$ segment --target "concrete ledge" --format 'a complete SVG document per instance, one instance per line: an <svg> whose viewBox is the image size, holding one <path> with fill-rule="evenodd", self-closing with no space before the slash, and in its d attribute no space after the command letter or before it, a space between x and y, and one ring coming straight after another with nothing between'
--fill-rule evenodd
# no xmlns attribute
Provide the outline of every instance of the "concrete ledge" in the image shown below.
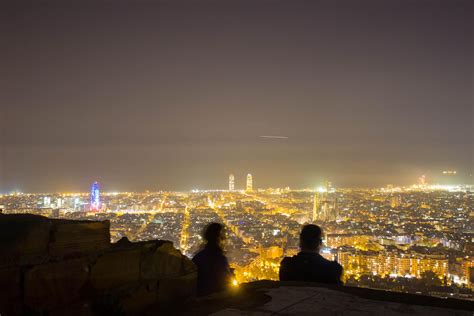
<svg viewBox="0 0 474 316"><path fill-rule="evenodd" d="M297 282L258 281L241 285L237 292L225 292L198 299L188 306L181 308L179 314L207 315L211 314L220 315L300 315L304 314L337 315L353 314L358 315L405 315L409 314L420 315L462 315L471 316L474 309L474 302L454 299L442 299L428 296L373 290L368 289L312 283Z"/></svg>

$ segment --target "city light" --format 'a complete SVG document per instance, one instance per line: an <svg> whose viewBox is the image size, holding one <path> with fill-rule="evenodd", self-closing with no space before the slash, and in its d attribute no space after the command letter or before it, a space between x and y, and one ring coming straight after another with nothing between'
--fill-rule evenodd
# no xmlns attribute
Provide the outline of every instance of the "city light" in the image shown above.
<svg viewBox="0 0 474 316"><path fill-rule="evenodd" d="M113 192L101 194L97 181L92 185L90 193L15 194L0 196L3 213L30 213L58 218L82 220L110 220L111 238L113 243L125 237L132 241L159 239L169 240L184 254L191 257L202 247L203 240L201 234L204 226L211 222L220 222L226 226L225 250L230 264L235 273L235 279L231 279L231 287L237 287L242 283L265 279L278 280L281 260L286 256L296 255L299 250L298 236L302 225L306 223L316 223L323 228L324 236L320 254L328 260L335 260L344 267L344 281L350 286L379 287L384 284L384 289L397 291L399 284L404 284L405 291L418 292L427 290L420 286L429 272L433 274L440 285L473 287L472 276L474 268L474 257L471 249L474 238L469 235L469 224L472 220L472 186L431 184L367 189L336 188L329 181L315 190L265 189L253 189L253 184L246 186L246 191L228 190L194 190L190 192Z"/></svg>

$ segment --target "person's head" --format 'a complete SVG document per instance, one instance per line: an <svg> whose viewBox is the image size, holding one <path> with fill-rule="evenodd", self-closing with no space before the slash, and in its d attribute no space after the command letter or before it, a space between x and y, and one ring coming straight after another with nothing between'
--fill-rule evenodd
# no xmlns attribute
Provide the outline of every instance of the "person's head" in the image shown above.
<svg viewBox="0 0 474 316"><path fill-rule="evenodd" d="M317 251L322 243L322 232L320 227L316 225L312 224L306 224L302 229L300 236L300 247L302 251L312 252Z"/></svg>
<svg viewBox="0 0 474 316"><path fill-rule="evenodd" d="M224 227L222 224L213 222L207 225L204 230L203 237L207 244L210 245L219 246L217 247L222 248L222 242L224 241L225 237L224 231Z"/></svg>

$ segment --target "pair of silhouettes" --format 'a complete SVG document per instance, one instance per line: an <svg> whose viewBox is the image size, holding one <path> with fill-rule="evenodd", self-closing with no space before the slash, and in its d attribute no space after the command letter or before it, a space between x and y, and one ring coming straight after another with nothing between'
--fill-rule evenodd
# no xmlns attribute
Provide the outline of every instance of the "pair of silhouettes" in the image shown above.
<svg viewBox="0 0 474 316"><path fill-rule="evenodd" d="M322 233L320 227L316 225L310 224L304 226L300 234L300 251L296 256L290 257L285 257L282 261L280 267L279 276L281 281L299 281L314 282L332 284L342 284L341 280L343 269L337 262L326 260L319 254L319 250L322 243ZM209 294L227 289L233 280L234 276L223 250L223 242L225 238L224 230L224 226L218 223L211 223L205 228L203 236L206 243L203 249L196 254L192 260L196 265L198 269L197 291L200 296Z"/></svg>

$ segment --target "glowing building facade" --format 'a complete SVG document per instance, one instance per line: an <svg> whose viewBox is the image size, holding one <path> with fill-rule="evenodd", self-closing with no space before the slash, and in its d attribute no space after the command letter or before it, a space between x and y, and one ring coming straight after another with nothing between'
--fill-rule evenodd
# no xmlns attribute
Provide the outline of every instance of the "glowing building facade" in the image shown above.
<svg viewBox="0 0 474 316"><path fill-rule="evenodd" d="M252 191L253 189L253 181L252 176L251 174L247 174L246 183L246 191Z"/></svg>
<svg viewBox="0 0 474 316"><path fill-rule="evenodd" d="M319 188L317 192L315 192L314 197L313 206L312 221L314 222L318 221L319 222L335 221L338 219L337 202L337 197L335 193L335 190L332 186L331 182L326 181L326 186Z"/></svg>
<svg viewBox="0 0 474 316"><path fill-rule="evenodd" d="M91 189L91 193L90 210L93 211L99 211L100 209L100 190L98 182L94 182L92 185Z"/></svg>
<svg viewBox="0 0 474 316"><path fill-rule="evenodd" d="M43 207L46 207L47 208L51 206L51 197L47 196L46 195L43 199Z"/></svg>
<svg viewBox="0 0 474 316"><path fill-rule="evenodd" d="M234 191L234 176L235 175L231 174L229 176L229 191Z"/></svg>
<svg viewBox="0 0 474 316"><path fill-rule="evenodd" d="M401 204L401 197L398 195L394 195L390 197L390 205L392 209L398 208Z"/></svg>

